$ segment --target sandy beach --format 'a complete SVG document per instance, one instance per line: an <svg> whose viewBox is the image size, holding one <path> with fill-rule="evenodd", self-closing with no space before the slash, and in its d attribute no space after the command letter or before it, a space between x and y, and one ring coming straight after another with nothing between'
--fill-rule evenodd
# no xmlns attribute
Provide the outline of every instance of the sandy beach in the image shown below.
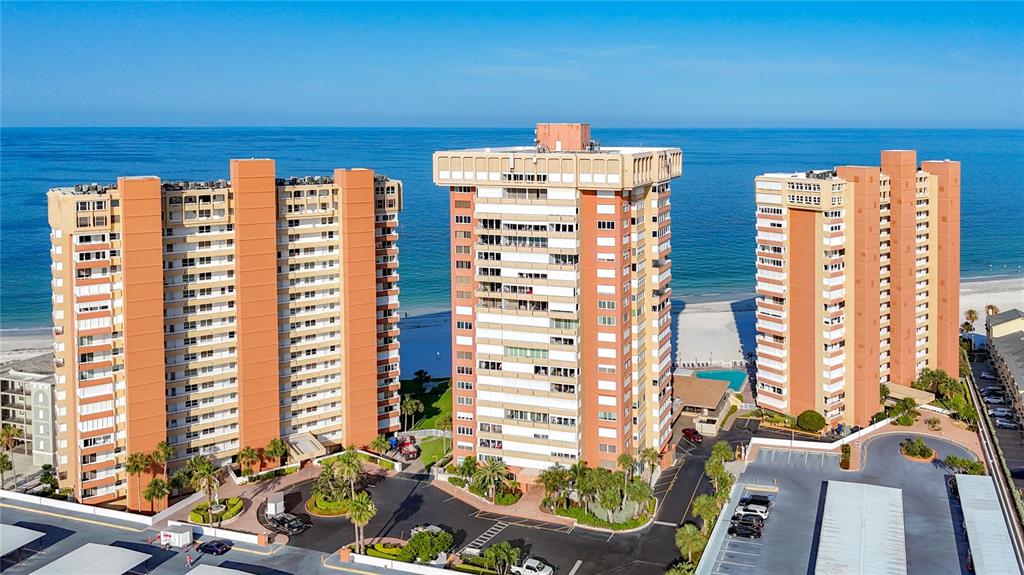
<svg viewBox="0 0 1024 575"><path fill-rule="evenodd" d="M698 365L727 366L743 360L743 349L754 349L754 299L752 294L735 297L728 301L701 301L694 303L679 299L673 301L675 352L678 365ZM425 369L435 376L447 376L450 371L450 316L447 311L404 317L401 321L401 375L409 379L417 369ZM994 304L1003 310L1016 307L1024 310L1024 276L964 280L961 285L961 310L974 309L983 317L985 305ZM52 345L51 331L43 328L0 330L0 364L48 352ZM984 333L984 319L975 324L978 332Z"/></svg>

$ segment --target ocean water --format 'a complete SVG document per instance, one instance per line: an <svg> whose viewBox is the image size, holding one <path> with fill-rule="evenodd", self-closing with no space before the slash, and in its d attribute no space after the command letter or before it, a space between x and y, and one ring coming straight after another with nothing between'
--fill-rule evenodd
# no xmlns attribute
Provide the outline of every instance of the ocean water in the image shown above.
<svg viewBox="0 0 1024 575"><path fill-rule="evenodd" d="M448 304L448 270L447 191L431 184L431 155L434 150L497 145L524 145L532 142L532 129L188 128L127 128L5 129L0 132L0 329L49 326L49 243L45 193L50 187L92 182L112 182L120 175L157 175L164 179L227 179L229 158L274 157L279 177L327 174L337 167L369 167L405 182L405 208L400 217L402 310L413 314L446 309ZM1024 262L1024 233L1019 222L1024 205L1024 130L1006 130L608 129L593 128L593 137L608 145L673 145L683 149L683 176L673 183L673 296L709 299L753 291L753 178L762 172L828 168L838 164L878 164L881 148L916 148L919 159L959 159L962 163L962 273L965 277L1020 273Z"/></svg>

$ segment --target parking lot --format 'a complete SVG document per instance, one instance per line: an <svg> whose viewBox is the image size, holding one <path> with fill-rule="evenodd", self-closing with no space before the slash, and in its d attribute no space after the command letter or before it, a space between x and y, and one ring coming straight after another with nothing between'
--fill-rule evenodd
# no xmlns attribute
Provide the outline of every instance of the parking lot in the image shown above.
<svg viewBox="0 0 1024 575"><path fill-rule="evenodd" d="M853 472L839 470L837 456L780 449L761 449L739 479L739 484L770 496L774 503L760 539L733 538L725 534L731 513L744 493L738 488L725 512L721 517L706 551L712 561L701 573L720 575L766 575L780 573L813 573L827 480L839 480L902 488L909 574L965 575L966 543L957 502L946 486L947 471L940 463L918 463L907 460L899 454L899 443L907 436L898 433L879 436L867 442L864 469ZM924 439L935 451L940 459L951 453L964 457L973 457L967 450L946 441L928 437Z"/></svg>
<svg viewBox="0 0 1024 575"><path fill-rule="evenodd" d="M997 428L993 425L992 430L1009 468L1015 485L1019 489L1024 489L1024 432L1015 430ZM1006 391L1004 386L999 382L993 379L981 378L982 372L994 372L987 362L974 362L972 367L977 385L981 391L996 389ZM986 409L993 407L1006 407L1012 410L1012 405L1005 404L997 406L987 405Z"/></svg>

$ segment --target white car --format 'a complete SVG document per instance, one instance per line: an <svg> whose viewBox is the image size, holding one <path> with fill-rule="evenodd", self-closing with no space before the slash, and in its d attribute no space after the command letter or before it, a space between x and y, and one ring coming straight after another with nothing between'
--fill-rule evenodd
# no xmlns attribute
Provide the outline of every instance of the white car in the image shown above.
<svg viewBox="0 0 1024 575"><path fill-rule="evenodd" d="M769 513L768 508L760 505L750 504L745 506L741 505L736 507L735 514L744 515L754 515L766 520L767 520Z"/></svg>
<svg viewBox="0 0 1024 575"><path fill-rule="evenodd" d="M1014 415L1013 411L1007 408L997 407L988 410L988 414L992 417L1005 418L1012 418Z"/></svg>
<svg viewBox="0 0 1024 575"><path fill-rule="evenodd" d="M553 575L554 571L553 567L536 558L527 558L520 566L511 566L511 572L517 575Z"/></svg>
<svg viewBox="0 0 1024 575"><path fill-rule="evenodd" d="M992 405L999 404L1003 404L1007 403L1006 398L1000 395L992 395L984 397L983 401L987 404Z"/></svg>
<svg viewBox="0 0 1024 575"><path fill-rule="evenodd" d="M996 379L994 375L991 373L987 371L981 371L979 374L979 378L984 379L992 380Z"/></svg>
<svg viewBox="0 0 1024 575"><path fill-rule="evenodd" d="M994 420L994 425L998 428L1012 430L1019 430L1020 426L1016 423L1012 421L1007 419L998 418Z"/></svg>

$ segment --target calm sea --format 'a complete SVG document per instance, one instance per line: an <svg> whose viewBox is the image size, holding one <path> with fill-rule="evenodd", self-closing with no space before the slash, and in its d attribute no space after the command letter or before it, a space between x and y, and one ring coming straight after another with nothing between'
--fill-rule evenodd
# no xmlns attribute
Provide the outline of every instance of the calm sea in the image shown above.
<svg viewBox="0 0 1024 575"><path fill-rule="evenodd" d="M0 327L7 329L49 325L49 259L45 193L50 187L89 182L113 182L118 175L157 175L164 179L227 179L229 157L274 157L279 176L327 174L335 167L369 167L405 182L405 211L401 214L400 243L403 310L413 314L447 308L448 296L447 191L432 186L431 155L434 150L495 145L530 144L532 129L335 129L305 128L169 129L135 128L131 129L4 129L0 137ZM753 177L762 172L827 168L840 164L878 164L881 148L917 148L920 159L959 159L962 163L962 272L965 277L1018 273L1024 265L1024 236L1019 219L1024 208L1024 131L926 130L891 130L595 129L594 137L609 145L656 145L681 147L684 155L683 177L673 183L673 292L677 298L705 298L753 291Z"/></svg>

